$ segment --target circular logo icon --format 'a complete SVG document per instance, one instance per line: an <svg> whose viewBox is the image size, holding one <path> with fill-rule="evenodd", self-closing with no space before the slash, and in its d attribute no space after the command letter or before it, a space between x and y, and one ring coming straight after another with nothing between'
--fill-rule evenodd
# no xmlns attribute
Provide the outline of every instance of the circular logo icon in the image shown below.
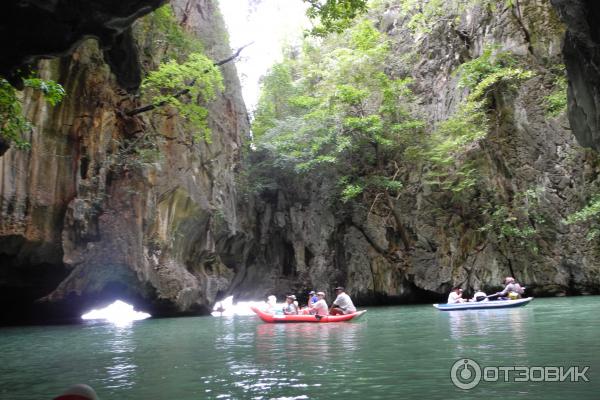
<svg viewBox="0 0 600 400"><path fill-rule="evenodd" d="M481 369L478 363L473 360L465 358L457 361L452 366L450 374L453 384L457 387L464 390L468 390L472 389L478 385L481 379L482 375Z"/></svg>

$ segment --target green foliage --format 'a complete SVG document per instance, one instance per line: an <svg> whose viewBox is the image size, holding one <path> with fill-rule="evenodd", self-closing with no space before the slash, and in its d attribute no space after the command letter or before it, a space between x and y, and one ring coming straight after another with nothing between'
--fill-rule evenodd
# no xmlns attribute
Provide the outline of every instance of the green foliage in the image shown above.
<svg viewBox="0 0 600 400"><path fill-rule="evenodd" d="M54 106L60 103L63 99L66 94L64 88L59 84L51 80L45 80L38 78L29 78L24 80L24 85L26 86L40 91L45 99L49 103Z"/></svg>
<svg viewBox="0 0 600 400"><path fill-rule="evenodd" d="M344 186L344 187L341 194L341 198L343 202L347 202L355 198L361 194L364 190L364 187L358 184L348 184Z"/></svg>
<svg viewBox="0 0 600 400"><path fill-rule="evenodd" d="M457 69L456 73L460 74L458 86L470 89L470 94L459 106L455 114L446 120L439 123L431 137L430 145L424 156L433 163L433 168L428 177L431 183L441 184L445 188L457 192L474 186L477 182L477 171L469 163L459 162L466 152L481 140L486 137L489 130L489 122L490 100L493 93L498 92L509 92L517 89L520 83L534 76L533 72L519 68L516 59L508 52L495 52L496 47L488 46L484 50L481 56L463 64Z"/></svg>
<svg viewBox="0 0 600 400"><path fill-rule="evenodd" d="M595 195L592 199L585 207L578 211L570 215L563 221L567 224L573 224L582 222L586 222L596 217L600 214L600 195Z"/></svg>
<svg viewBox="0 0 600 400"><path fill-rule="evenodd" d="M186 55L192 53L201 53L204 51L203 46L199 39L184 30L180 25L174 14L170 4L165 4L154 11L141 21L144 31L152 37L157 47L162 49L166 49L164 62L170 59L175 59L179 61L183 61Z"/></svg>
<svg viewBox="0 0 600 400"><path fill-rule="evenodd" d="M315 99L309 96L305 96L293 97L296 92L293 82L292 73L290 65L284 63L274 65L266 76L261 80L262 87L261 96L259 100L252 127L253 131L253 135L257 138L261 137L265 132L274 127L275 120L278 116L289 114L294 106L301 108L308 107L314 104Z"/></svg>
<svg viewBox="0 0 600 400"><path fill-rule="evenodd" d="M26 149L30 148L30 144L27 140L23 139L23 133L32 130L32 125L23 115L21 100L15 88L9 82L0 77L0 136L5 140L11 142L19 149ZM53 106L61 102L65 95L65 91L61 85L51 80L44 80L33 77L23 80L25 86L40 91L45 99Z"/></svg>
<svg viewBox="0 0 600 400"><path fill-rule="evenodd" d="M286 60L273 68L263 81L262 92L253 124L254 144L258 151L267 151L273 158L272 167L296 174L322 176L330 174L341 176L336 183L333 176L331 185L337 187L341 201L347 202L361 194L376 191L396 192L402 184L391 177L396 169L391 167L391 161L419 136L425 123L412 117L406 106L412 100L411 79L393 79L385 73L389 51L389 44L383 35L368 21L359 21L351 28L338 35L326 38L319 47L306 40L302 53Z"/></svg>
<svg viewBox="0 0 600 400"><path fill-rule="evenodd" d="M559 65L554 84L554 91L549 95L544 98L546 108L546 112L549 117L556 117L563 113L567 110L567 87L568 85L564 65Z"/></svg>
<svg viewBox="0 0 600 400"><path fill-rule="evenodd" d="M223 81L219 68L214 66L214 61L205 56L203 52L203 46L198 38L184 30L175 16L171 4L165 4L142 20L141 25L145 33L152 41L153 46L148 46L147 50L152 55L157 54L162 55L162 61L155 70L149 72L143 81L141 86L143 97L156 107L154 112L164 112L163 106L167 106L171 109L175 109L188 123L193 141L203 140L207 142L211 142L211 133L207 124L208 110L203 106L208 102L214 99L218 91L223 90Z"/></svg>
<svg viewBox="0 0 600 400"><path fill-rule="evenodd" d="M197 103L213 100L218 91L223 89L222 75L211 59L199 53L192 53L185 62L179 63L174 60L161 64L158 70L150 72L142 84L142 90L145 95L152 99L153 105L168 104L177 110L190 124L193 130L193 137L198 140L203 139L209 142L211 133L206 120L208 113L205 107Z"/></svg>
<svg viewBox="0 0 600 400"><path fill-rule="evenodd" d="M22 114L22 110L21 103L13 86L8 83L5 79L0 78L0 134L3 139L13 143L19 148L27 148L29 143L22 138L22 133L31 129L31 125Z"/></svg>
<svg viewBox="0 0 600 400"><path fill-rule="evenodd" d="M467 10L476 6L485 7L493 7L496 0L430 0L426 1L418 0L399 0L400 9L403 14L408 20L407 26L416 34L422 35L431 32L436 25L444 23L449 23L456 24L461 15Z"/></svg>
<svg viewBox="0 0 600 400"><path fill-rule="evenodd" d="M512 54L506 51L498 52L498 46L487 45L480 56L461 65L455 72L460 75L459 82L459 87L464 87L472 89L489 76L502 71L507 68L516 67L518 63Z"/></svg>
<svg viewBox="0 0 600 400"><path fill-rule="evenodd" d="M349 27L354 19L359 15L367 11L367 0L302 0L309 5L306 14L312 20L318 20L319 24L308 33L315 36L325 36L330 33L340 33Z"/></svg>
<svg viewBox="0 0 600 400"><path fill-rule="evenodd" d="M539 234L538 227L543 224L545 220L540 212L539 199L541 192L538 190L530 189L524 192L520 192L515 195L511 204L487 204L483 211L483 216L487 218L489 222L480 228L479 231L492 233L500 243L514 242L520 246L528 248L537 253L537 248L533 239Z"/></svg>
<svg viewBox="0 0 600 400"><path fill-rule="evenodd" d="M592 224L588 231L587 238L590 241L596 239L600 234L600 195L597 194L592 197L588 204L578 211L567 216L567 218L562 222L568 225L584 223L590 223Z"/></svg>

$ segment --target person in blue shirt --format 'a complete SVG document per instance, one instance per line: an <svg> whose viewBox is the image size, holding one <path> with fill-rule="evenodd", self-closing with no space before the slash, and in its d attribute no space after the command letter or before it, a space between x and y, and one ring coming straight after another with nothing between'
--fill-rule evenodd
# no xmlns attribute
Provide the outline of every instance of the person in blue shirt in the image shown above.
<svg viewBox="0 0 600 400"><path fill-rule="evenodd" d="M307 306L310 308L311 306L319 300L319 298L316 294L314 290L309 292L309 298Z"/></svg>

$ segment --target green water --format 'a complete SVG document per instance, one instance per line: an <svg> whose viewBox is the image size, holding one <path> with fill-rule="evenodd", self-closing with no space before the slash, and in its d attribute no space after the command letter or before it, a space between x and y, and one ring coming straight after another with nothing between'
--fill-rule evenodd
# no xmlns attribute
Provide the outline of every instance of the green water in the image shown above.
<svg viewBox="0 0 600 400"><path fill-rule="evenodd" d="M0 399L50 399L72 383L87 383L94 387L102 399L267 399L275 398L382 399L559 399L600 399L600 297L573 298L537 299L525 307L517 309L441 312L430 306L416 306L373 308L361 319L352 323L274 325L262 323L255 317L216 318L212 317L145 320L123 328L103 323L71 326L0 328ZM590 366L585 376L591 381L574 383L546 382L482 382L472 390L461 390L451 384L450 371L453 363L462 358L470 358L485 366Z"/></svg>

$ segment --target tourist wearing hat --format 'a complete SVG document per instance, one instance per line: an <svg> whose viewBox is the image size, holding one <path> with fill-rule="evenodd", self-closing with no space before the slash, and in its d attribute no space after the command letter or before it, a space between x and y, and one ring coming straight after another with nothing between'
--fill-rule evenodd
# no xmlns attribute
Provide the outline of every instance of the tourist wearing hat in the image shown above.
<svg viewBox="0 0 600 400"><path fill-rule="evenodd" d="M344 288L340 286L335 288L336 298L333 303L329 311L331 315L350 314L356 312L356 308L353 303L349 295L345 293Z"/></svg>
<svg viewBox="0 0 600 400"><path fill-rule="evenodd" d="M298 313L298 307L296 303L295 304L296 298L296 296L292 294L293 295L287 295L286 298L286 303L283 308L283 313L286 315L297 315Z"/></svg>
<svg viewBox="0 0 600 400"><path fill-rule="evenodd" d="M327 304L325 300L325 293L320 291L316 293L318 300L314 303L310 305L309 306L311 315L312 314L317 315L324 316L329 314L329 312Z"/></svg>

